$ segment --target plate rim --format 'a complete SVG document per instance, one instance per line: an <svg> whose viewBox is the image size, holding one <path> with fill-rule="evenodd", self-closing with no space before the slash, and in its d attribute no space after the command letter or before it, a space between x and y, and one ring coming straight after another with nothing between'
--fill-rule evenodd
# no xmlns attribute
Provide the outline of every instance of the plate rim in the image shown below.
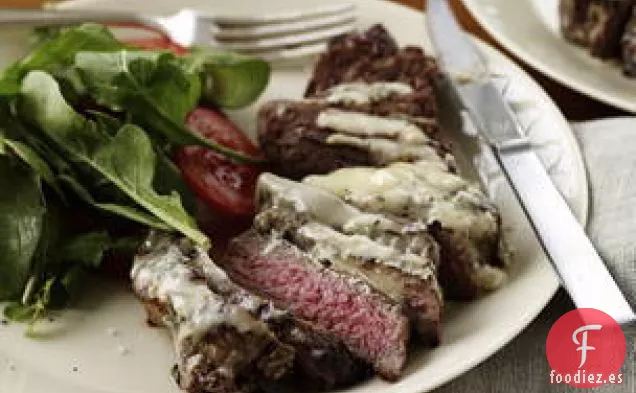
<svg viewBox="0 0 636 393"><path fill-rule="evenodd" d="M418 382L406 391L416 393L433 390L457 378L485 361L501 350L529 326L545 308L553 297L560 286L558 280L554 279L549 287L545 288L544 296L539 303L542 305L532 312L528 312L516 327L508 331L502 338L486 348L479 351L480 355L472 357L462 364L458 361L462 365L447 373L430 383ZM576 183L581 185L583 190L581 195L577 198L579 202L577 218L584 226L587 221L589 204L589 184L581 150L573 132L567 120L547 93L532 77L509 57L501 51L477 38L480 44L495 52L509 61L519 73L526 77L527 81L537 92L541 92L541 100L548 101L559 115L562 123L559 127L567 141L567 145L571 148L580 178ZM58 4L62 4L64 8L72 8L76 6L94 6L106 0L69 0ZM388 7L397 7L415 13L422 12L404 5L381 0L353 0L357 1L383 3Z"/></svg>
<svg viewBox="0 0 636 393"><path fill-rule="evenodd" d="M597 89L591 84L583 83L578 79L556 69L547 62L535 56L522 45L501 30L496 28L494 23L488 23L490 19L488 14L481 5L481 0L460 0L470 14L476 21L494 40L520 60L527 65L564 86L595 100L606 104L632 113L636 113L636 104L632 101L618 97L603 90Z"/></svg>

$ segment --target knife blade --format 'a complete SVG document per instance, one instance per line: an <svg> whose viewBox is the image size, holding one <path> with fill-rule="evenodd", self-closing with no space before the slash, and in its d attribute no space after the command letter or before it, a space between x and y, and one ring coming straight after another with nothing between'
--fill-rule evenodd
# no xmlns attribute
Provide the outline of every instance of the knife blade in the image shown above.
<svg viewBox="0 0 636 393"><path fill-rule="evenodd" d="M446 0L427 0L427 23L431 39L435 48L441 68L454 92L482 136L491 148L505 177L514 191L544 250L561 279L563 285L578 308L593 308L606 312L621 324L626 325L636 323L635 314L582 227L553 183L524 133L516 117L503 96L492 81L487 62L477 47L468 38L458 25Z"/></svg>

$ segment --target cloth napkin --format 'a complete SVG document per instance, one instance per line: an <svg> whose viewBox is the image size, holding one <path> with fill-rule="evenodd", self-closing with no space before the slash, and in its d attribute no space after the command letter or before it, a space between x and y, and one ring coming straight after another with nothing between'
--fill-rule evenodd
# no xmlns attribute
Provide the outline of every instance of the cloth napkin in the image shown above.
<svg viewBox="0 0 636 393"><path fill-rule="evenodd" d="M633 307L636 303L636 118L615 118L574 124L572 125L585 159L591 193L589 217L587 231L611 272ZM552 385L549 378L550 368L546 358L545 343L549 330L558 318L574 308L567 294L561 289L542 313L525 331L502 350L479 366L450 383L438 389L434 393L506 393L585 392L568 385ZM627 357L623 367L624 383L620 385L611 385L587 390L596 392L636 393L636 329L625 330L627 342Z"/></svg>

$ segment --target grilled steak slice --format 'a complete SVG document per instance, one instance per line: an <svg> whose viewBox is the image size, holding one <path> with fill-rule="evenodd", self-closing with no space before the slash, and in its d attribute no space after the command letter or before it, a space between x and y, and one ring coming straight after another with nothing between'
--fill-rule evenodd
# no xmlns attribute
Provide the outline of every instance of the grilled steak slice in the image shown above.
<svg viewBox="0 0 636 393"><path fill-rule="evenodd" d="M588 41L590 52L593 56L604 58L619 57L621 52L621 39L627 22L630 16L633 5L632 1L628 0L591 0L588 10L586 29L588 36Z"/></svg>
<svg viewBox="0 0 636 393"><path fill-rule="evenodd" d="M370 83L361 82L343 83L332 87L315 95L315 96L306 100L324 100L331 107L348 109L380 116L406 116L420 118L435 118L437 114L437 104L434 90L430 88L415 90L407 84L396 82L386 82L382 81ZM431 124L431 130L435 124Z"/></svg>
<svg viewBox="0 0 636 393"><path fill-rule="evenodd" d="M347 202L366 212L380 213L413 223L433 228L432 234L442 246L439 279L447 297L455 299L466 299L499 286L505 277L498 254L501 233L499 216L495 208L477 186L450 172L437 162L420 161L415 163L396 163L384 168L344 168L327 175L309 176L303 181L334 193Z"/></svg>
<svg viewBox="0 0 636 393"><path fill-rule="evenodd" d="M355 355L372 365L378 374L389 380L394 380L400 376L406 360L409 331L408 320L403 315L400 307L389 302L366 283L340 274L316 264L287 240L263 236L254 231L250 231L232 240L223 265L233 281L253 292L272 301L278 307L290 311L295 317L305 321L331 334L343 343Z"/></svg>
<svg viewBox="0 0 636 393"><path fill-rule="evenodd" d="M263 174L258 181L258 203L260 212L255 219L255 229L265 234L272 232L291 241L318 265L323 265L335 271L363 280L397 304L401 304L423 342L434 345L438 343L442 300L436 278L439 251L436 243L425 227L405 226L376 214L366 214L345 203L336 196L319 188L281 178L270 174Z"/></svg>
<svg viewBox="0 0 636 393"><path fill-rule="evenodd" d="M632 11L632 15L626 27L622 40L622 56L624 72L627 76L636 76L636 5Z"/></svg>
<svg viewBox="0 0 636 393"><path fill-rule="evenodd" d="M453 165L449 147L436 140L437 122L427 117L406 117L402 115L390 118L379 117L391 108L394 114L404 110L415 114L426 111L417 107L418 103L410 100L414 97L405 97L401 102L398 96L391 96L377 101L378 105L355 103L332 104L326 99L315 99L296 102L280 100L269 103L261 108L258 118L258 137L260 145L274 167L275 172L294 179L299 179L308 174L324 174L339 168L353 166L385 165L399 160L410 161L423 158L437 157L439 160L448 162L449 167Z"/></svg>
<svg viewBox="0 0 636 393"><path fill-rule="evenodd" d="M332 335L308 323L286 315L287 316L268 319L268 324L280 340L294 347L295 353L294 368L283 380L274 382L272 386L275 392L279 392L281 387L287 387L294 391L306 391L310 390L321 391L337 388L344 388L362 380L371 375L372 371L368 365L352 355L342 342Z"/></svg>
<svg viewBox="0 0 636 393"><path fill-rule="evenodd" d="M313 96L341 83L354 82L402 82L409 85L416 91L427 90L431 88L434 80L438 75L438 70L434 59L426 56L421 48L414 47L398 48L396 42L382 26L377 25L362 33L356 33L344 35L333 39L327 50L320 58L315 67L313 76L306 91L306 97Z"/></svg>
<svg viewBox="0 0 636 393"><path fill-rule="evenodd" d="M258 379L273 380L281 378L292 366L294 349L280 342L264 322L259 320L235 298L228 299L220 293L229 288L230 283L226 276L207 256L204 252L200 252L184 239L179 240L167 235L153 235L146 242L140 255L136 256L131 274L134 291L147 306L150 320L168 327L172 334L178 358L174 373L181 388L191 393L246 392L256 390ZM209 282L213 282L216 288L210 287Z"/></svg>

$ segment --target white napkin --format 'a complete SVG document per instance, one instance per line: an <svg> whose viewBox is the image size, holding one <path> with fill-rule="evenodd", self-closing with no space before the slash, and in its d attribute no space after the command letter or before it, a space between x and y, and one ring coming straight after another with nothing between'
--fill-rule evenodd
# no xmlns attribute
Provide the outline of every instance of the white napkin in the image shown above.
<svg viewBox="0 0 636 393"><path fill-rule="evenodd" d="M618 283L627 295L633 307L636 303L636 118L618 118L584 123L573 124L582 151L585 158L591 192L588 232Z"/></svg>
<svg viewBox="0 0 636 393"><path fill-rule="evenodd" d="M572 125L585 158L591 194L589 218L587 229L590 236L615 278L633 306L636 305L636 118L617 118L581 123L576 123ZM551 385L549 377L550 368L546 360L545 343L550 327L561 316L574 308L565 291L560 290L545 310L529 328L496 355L468 373L436 391L436 393L509 393L581 392L583 390L564 385ZM621 385L607 386L590 390L596 392L636 393L636 335L633 331L627 334L627 356L623 370L625 382Z"/></svg>

